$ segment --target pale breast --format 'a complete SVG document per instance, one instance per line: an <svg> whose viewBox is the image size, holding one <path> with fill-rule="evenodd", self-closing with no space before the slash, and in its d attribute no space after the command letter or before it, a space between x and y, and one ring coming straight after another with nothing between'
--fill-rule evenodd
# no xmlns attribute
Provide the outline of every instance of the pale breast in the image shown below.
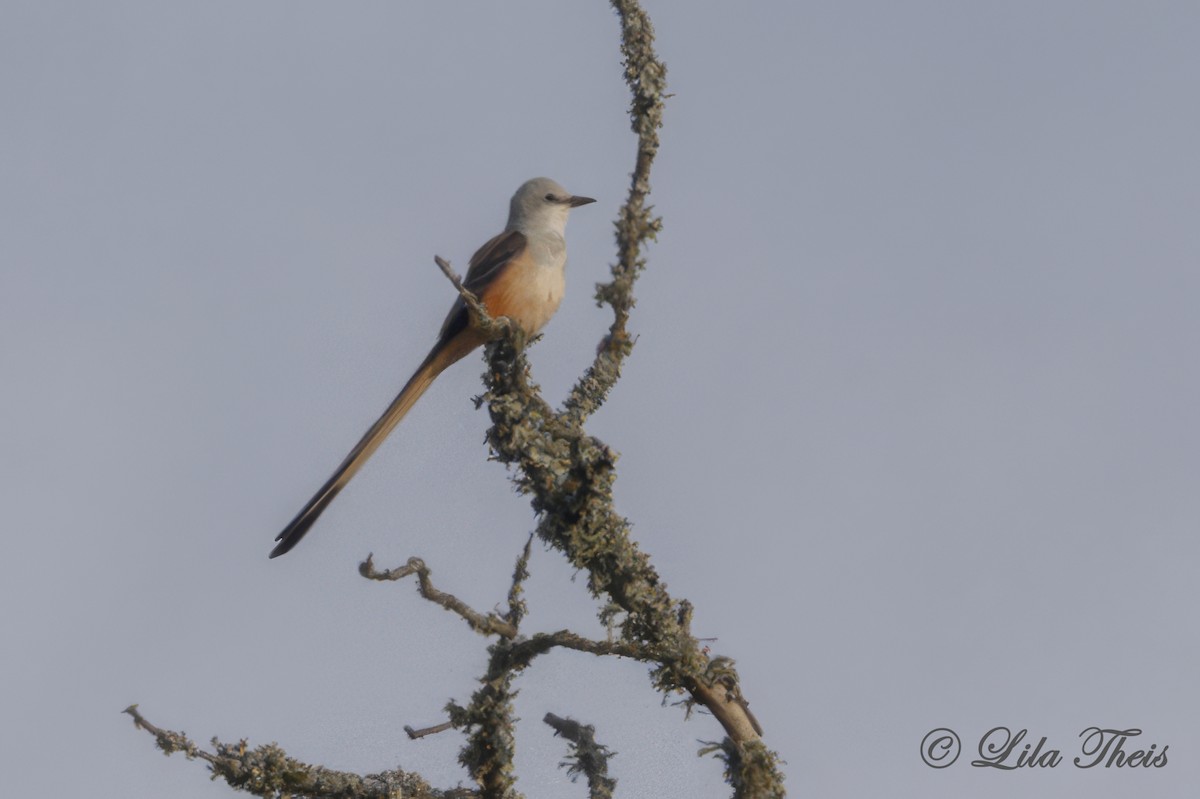
<svg viewBox="0 0 1200 799"><path fill-rule="evenodd" d="M557 265L540 265L531 253L527 251L507 265L501 276L489 286L485 293L484 302L490 314L507 316L515 320L529 333L536 333L548 322L558 308L565 291L565 258L558 261Z"/></svg>

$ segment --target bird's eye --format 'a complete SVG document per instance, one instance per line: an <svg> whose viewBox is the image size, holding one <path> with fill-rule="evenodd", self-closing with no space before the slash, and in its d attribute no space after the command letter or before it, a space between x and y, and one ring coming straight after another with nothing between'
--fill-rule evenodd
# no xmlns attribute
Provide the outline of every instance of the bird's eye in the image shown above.
<svg viewBox="0 0 1200 799"><path fill-rule="evenodd" d="M548 202L555 202L556 198L554 194L548 192L544 199Z"/></svg>

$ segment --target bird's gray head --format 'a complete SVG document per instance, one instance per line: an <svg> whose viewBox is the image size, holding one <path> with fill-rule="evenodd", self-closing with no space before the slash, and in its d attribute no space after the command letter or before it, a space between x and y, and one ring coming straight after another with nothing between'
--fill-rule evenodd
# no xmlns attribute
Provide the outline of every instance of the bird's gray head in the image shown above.
<svg viewBox="0 0 1200 799"><path fill-rule="evenodd" d="M531 234L554 232L561 236L564 232L568 214L571 208L594 202L592 198L573 195L555 181L542 177L526 181L513 196L510 203L510 213L506 229Z"/></svg>

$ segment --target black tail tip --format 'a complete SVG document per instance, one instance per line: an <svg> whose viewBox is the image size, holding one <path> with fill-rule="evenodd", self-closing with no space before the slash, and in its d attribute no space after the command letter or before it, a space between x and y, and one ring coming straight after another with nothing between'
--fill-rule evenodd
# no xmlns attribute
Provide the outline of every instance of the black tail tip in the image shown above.
<svg viewBox="0 0 1200 799"><path fill-rule="evenodd" d="M282 540L272 550L269 555L269 559L273 559L287 553L289 551L293 548L295 542L288 540Z"/></svg>
<svg viewBox="0 0 1200 799"><path fill-rule="evenodd" d="M269 559L273 559L289 552L304 537L320 516L322 512L339 492L340 486L334 482L339 475L335 475L330 481L300 512L284 529L276 538L277 544L269 555Z"/></svg>
<svg viewBox="0 0 1200 799"><path fill-rule="evenodd" d="M273 559L289 552L305 536L315 519L305 518L297 522L295 522L286 529L276 538L277 544L269 555L269 559Z"/></svg>

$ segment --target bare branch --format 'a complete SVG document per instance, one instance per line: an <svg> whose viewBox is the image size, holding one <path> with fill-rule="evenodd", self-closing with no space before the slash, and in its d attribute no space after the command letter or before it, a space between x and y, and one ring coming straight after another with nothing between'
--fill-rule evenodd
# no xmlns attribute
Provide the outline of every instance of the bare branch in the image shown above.
<svg viewBox="0 0 1200 799"><path fill-rule="evenodd" d="M425 728L415 729L407 725L402 727L410 739L416 740L427 736L440 733L454 728L453 722L444 722L444 723Z"/></svg>
<svg viewBox="0 0 1200 799"><path fill-rule="evenodd" d="M396 581L413 574L417 575L419 592L422 597L458 615L466 621L473 630L484 635L496 634L508 638L516 637L517 633L515 625L491 613L485 615L474 610L453 595L436 589L430 579L431 572L422 560L416 557L410 558L405 566L380 572L375 569L372 554L359 567L360 574L365 578L378 581Z"/></svg>

